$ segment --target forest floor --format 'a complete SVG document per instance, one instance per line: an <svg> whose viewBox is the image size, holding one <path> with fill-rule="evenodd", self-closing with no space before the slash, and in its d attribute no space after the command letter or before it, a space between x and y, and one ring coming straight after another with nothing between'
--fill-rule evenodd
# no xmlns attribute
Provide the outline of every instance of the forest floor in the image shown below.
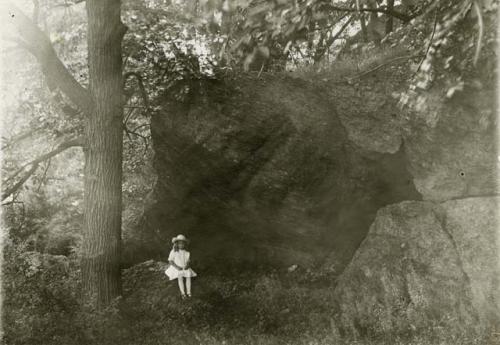
<svg viewBox="0 0 500 345"><path fill-rule="evenodd" d="M204 268L196 266L198 276L193 281L193 297L188 300L181 300L176 281L169 281L164 273L165 263L150 260L123 270L123 295L104 311L91 310L81 305L79 294L80 288L78 263L61 256L42 255L34 251L14 256L10 253L3 273L6 278L3 323L3 345L85 345L89 344L110 345L164 345L168 344L189 345L323 345L500 345L500 333L488 332L452 331L437 324L426 329L411 329L403 334L387 334L376 330L347 334L339 325L338 307L334 294L338 273L324 269L308 270L300 267L290 272L285 268L281 270L251 270L228 266L223 263Z"/></svg>
<svg viewBox="0 0 500 345"><path fill-rule="evenodd" d="M467 345L480 344L489 345L500 344L500 339L467 334L453 334L438 326L425 330L414 330L406 334L364 335L346 335L337 327L335 298L333 294L336 276L332 274L299 270L279 272L227 273L220 275L201 274L193 280L193 297L189 300L181 300L176 281L169 282L163 274L164 263L150 261L133 267L124 272L124 299L110 310L94 334L101 344L141 345L158 344L273 344L305 344L309 345L324 344L380 345L384 344L435 345L439 344Z"/></svg>

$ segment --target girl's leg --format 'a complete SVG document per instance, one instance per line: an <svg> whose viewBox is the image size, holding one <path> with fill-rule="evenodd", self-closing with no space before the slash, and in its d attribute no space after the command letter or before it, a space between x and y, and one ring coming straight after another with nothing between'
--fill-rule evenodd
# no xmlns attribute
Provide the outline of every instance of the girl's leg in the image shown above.
<svg viewBox="0 0 500 345"><path fill-rule="evenodd" d="M185 297L185 291L183 278L184 277L180 276L178 278L178 283L180 291L183 297L184 295Z"/></svg>
<svg viewBox="0 0 500 345"><path fill-rule="evenodd" d="M186 277L186 281L187 295L190 296L191 296L191 277L187 276L189 277Z"/></svg>

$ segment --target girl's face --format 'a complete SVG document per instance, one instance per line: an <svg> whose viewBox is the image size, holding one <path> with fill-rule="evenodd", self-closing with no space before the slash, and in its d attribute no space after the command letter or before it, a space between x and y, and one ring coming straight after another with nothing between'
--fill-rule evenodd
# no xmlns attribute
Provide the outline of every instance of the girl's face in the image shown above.
<svg viewBox="0 0 500 345"><path fill-rule="evenodd" d="M184 249L185 245L185 242L183 241L179 241L178 240L177 245L179 249Z"/></svg>

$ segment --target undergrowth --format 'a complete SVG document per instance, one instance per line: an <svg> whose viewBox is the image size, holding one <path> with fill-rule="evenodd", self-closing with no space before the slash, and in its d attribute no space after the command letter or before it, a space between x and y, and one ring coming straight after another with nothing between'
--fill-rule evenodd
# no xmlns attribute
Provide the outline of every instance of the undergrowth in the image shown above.
<svg viewBox="0 0 500 345"><path fill-rule="evenodd" d="M103 311L97 311L81 304L78 293L80 285L77 264L63 257L50 257L39 253L10 250L6 253L5 278L9 279L5 287L3 343L7 345L58 344L70 345L93 344L116 345L191 344L319 344L351 344L356 345L381 344L403 344L426 345L444 344L463 345L492 345L499 340L494 334L479 334L465 330L460 334L452 333L436 324L426 329L415 330L406 334L387 334L375 337L357 334L347 334L337 326L336 304L334 295L335 277L331 272L309 271L300 268L293 272L277 271L244 272L229 274L217 274L199 271L200 275L193 282L194 297L187 301L180 300L176 282L169 282L163 274L164 263L150 261L134 266L124 271L124 295Z"/></svg>
<svg viewBox="0 0 500 345"><path fill-rule="evenodd" d="M418 58L418 55L400 47L393 47L384 45L377 47L371 47L355 53L347 54L344 58L340 57L333 63L318 65L310 65L299 68L291 73L294 77L305 80L314 81L320 80L338 82L347 82L352 79L381 67L407 63L413 59Z"/></svg>

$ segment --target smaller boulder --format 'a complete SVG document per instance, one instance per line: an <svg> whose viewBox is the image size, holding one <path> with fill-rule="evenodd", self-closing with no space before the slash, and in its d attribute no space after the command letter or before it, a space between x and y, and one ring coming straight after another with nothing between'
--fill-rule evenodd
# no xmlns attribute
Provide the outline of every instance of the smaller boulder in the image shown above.
<svg viewBox="0 0 500 345"><path fill-rule="evenodd" d="M379 211L367 237L361 245L350 264L339 278L335 293L339 302L341 324L348 331L373 333L404 332L436 326L471 327L479 328L494 324L500 320L500 296L498 252L497 216L499 198L469 198L441 203L408 201L385 207Z"/></svg>

